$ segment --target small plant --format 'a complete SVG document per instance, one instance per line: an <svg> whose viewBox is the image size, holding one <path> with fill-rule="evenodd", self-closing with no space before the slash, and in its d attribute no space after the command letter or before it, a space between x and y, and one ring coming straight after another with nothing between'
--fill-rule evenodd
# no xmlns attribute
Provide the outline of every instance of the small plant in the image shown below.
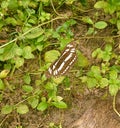
<svg viewBox="0 0 120 128"><path fill-rule="evenodd" d="M120 30L120 11L119 13L120 9L120 1L118 0L110 0L104 1L105 0L101 1L95 2L97 3L93 6L97 9L103 9L106 14L110 14L112 17L112 14L115 14L116 16L111 18L111 19L108 20L110 23L116 25L117 29Z"/></svg>
<svg viewBox="0 0 120 128"><path fill-rule="evenodd" d="M91 27L90 26L86 34L87 35L96 34L97 32L97 30L105 29L107 26L108 25L107 22L101 20L101 21L94 22L90 17L87 16L83 17L82 16L82 21L85 23L89 24Z"/></svg>
<svg viewBox="0 0 120 128"><path fill-rule="evenodd" d="M22 41L22 39L25 38L24 43L25 43L24 45L21 41L21 46L17 43L11 43L0 49L0 61L7 62L3 71L1 71L0 76L0 89L4 91L7 87L5 81L6 81L9 86L9 83L6 78L8 77L10 70L12 70L11 78L15 70L23 66L26 59L31 59L35 58L33 52L39 50L37 51L41 52L45 49L44 48L52 45L50 42L46 43L46 41L50 38L57 39L59 43L56 43L60 50L62 50L67 43L72 40L73 33L71 32L70 27L76 23L74 20L67 20L63 25L59 26L56 30L50 29L45 29L37 27L29 32L25 34L20 34L19 40ZM46 71L51 63L56 60L60 53L58 50L50 50L45 52L44 57L44 64L40 62L40 67L39 71L41 75L41 79L35 81L35 86L30 85L32 81L31 77L31 73L27 72L23 75L23 80L24 84L20 87L23 87L21 88L24 93L24 95L22 95L23 100L19 102L16 104L11 105L7 104L1 108L3 109L1 110L2 114L8 114L15 110L20 114L24 114L28 112L30 110L29 109L28 105L32 107L33 109L38 108L36 109L40 111L44 111L47 109L51 106L54 106L58 108L67 108L67 104L64 102L62 97L58 95L57 94L58 86L65 78L66 77L61 77L56 79L52 79L48 81L47 80L44 74L44 71ZM10 91L14 91L15 86L11 86ZM61 35L66 35L66 39ZM28 104L27 106L25 102L29 103ZM29 43L26 42L29 41ZM5 78L6 80L4 81ZM1 99L2 101L2 96Z"/></svg>
<svg viewBox="0 0 120 128"><path fill-rule="evenodd" d="M109 88L109 92L112 96L116 95L118 91L120 88L119 70L120 67L118 61L119 55L116 55L112 50L112 46L109 44L108 43L105 47L105 49L103 50L99 48L96 49L92 54L93 57L99 59L101 61L100 65L96 66L98 65L93 65L90 69L90 71L88 71L86 76L81 77L82 81L86 83L87 83L88 88L92 88L94 87L99 88L97 87L102 88L108 87ZM112 62L112 66L111 64Z"/></svg>

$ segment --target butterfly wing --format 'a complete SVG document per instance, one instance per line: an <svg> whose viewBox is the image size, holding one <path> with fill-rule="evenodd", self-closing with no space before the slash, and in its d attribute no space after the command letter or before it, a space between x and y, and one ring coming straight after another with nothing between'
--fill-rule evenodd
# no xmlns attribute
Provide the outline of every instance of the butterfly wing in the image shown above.
<svg viewBox="0 0 120 128"><path fill-rule="evenodd" d="M48 78L52 76L57 77L61 75L63 75L71 68L75 61L77 57L76 55L76 51L74 43L72 42L73 43L69 43L65 48L60 57L52 64L51 65L46 73L46 75Z"/></svg>

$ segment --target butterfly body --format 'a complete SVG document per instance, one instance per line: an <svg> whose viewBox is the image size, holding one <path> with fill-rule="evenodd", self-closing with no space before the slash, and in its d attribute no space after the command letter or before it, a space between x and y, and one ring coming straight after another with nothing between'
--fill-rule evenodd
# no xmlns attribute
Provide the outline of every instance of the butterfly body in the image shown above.
<svg viewBox="0 0 120 128"><path fill-rule="evenodd" d="M47 78L52 77L50 76L58 77L58 76L66 74L66 73L71 67L74 63L77 58L76 53L75 44L76 43L72 42L68 44L65 48L60 57L52 64L50 66L47 72L46 73Z"/></svg>

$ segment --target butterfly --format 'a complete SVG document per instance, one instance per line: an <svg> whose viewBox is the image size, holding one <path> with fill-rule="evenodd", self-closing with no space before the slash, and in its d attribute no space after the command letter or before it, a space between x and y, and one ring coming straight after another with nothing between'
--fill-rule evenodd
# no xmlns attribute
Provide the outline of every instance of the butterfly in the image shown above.
<svg viewBox="0 0 120 128"><path fill-rule="evenodd" d="M76 43L74 42L72 42L68 44L67 45L64 49L63 51L57 60L53 63L52 63L48 69L45 74L47 78L50 78L52 76L56 77L61 76L65 74L66 74L66 73L72 66L76 60L77 58L76 51L76 47L75 49Z"/></svg>

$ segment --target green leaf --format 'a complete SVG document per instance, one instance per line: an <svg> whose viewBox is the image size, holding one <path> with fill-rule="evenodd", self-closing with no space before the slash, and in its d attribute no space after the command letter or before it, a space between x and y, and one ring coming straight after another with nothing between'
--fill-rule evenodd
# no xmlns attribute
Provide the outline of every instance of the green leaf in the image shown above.
<svg viewBox="0 0 120 128"><path fill-rule="evenodd" d="M16 51L16 55L21 56L23 52L23 49L19 47L17 47L15 51Z"/></svg>
<svg viewBox="0 0 120 128"><path fill-rule="evenodd" d="M9 18L5 19L5 23L8 24L12 24L14 26L18 25L17 24L17 23L16 19L12 17L7 17Z"/></svg>
<svg viewBox="0 0 120 128"><path fill-rule="evenodd" d="M96 57L101 58L101 53L103 51L99 48L97 48L97 49L93 51L92 56L94 59Z"/></svg>
<svg viewBox="0 0 120 128"><path fill-rule="evenodd" d="M8 114L12 112L13 107L10 105L4 105L6 106L2 107L1 113L4 114Z"/></svg>
<svg viewBox="0 0 120 128"><path fill-rule="evenodd" d="M103 53L102 51L102 56L101 57L104 61L108 62L109 61L111 57L110 54L105 51Z"/></svg>
<svg viewBox="0 0 120 128"><path fill-rule="evenodd" d="M25 83L28 84L30 84L31 80L31 78L29 74L25 74L23 78Z"/></svg>
<svg viewBox="0 0 120 128"><path fill-rule="evenodd" d="M8 7L9 9L14 10L18 8L18 1L16 0L11 0L7 2L9 3Z"/></svg>
<svg viewBox="0 0 120 128"><path fill-rule="evenodd" d="M6 1L1 1L1 8L3 9L7 8L9 3Z"/></svg>
<svg viewBox="0 0 120 128"><path fill-rule="evenodd" d="M45 54L44 58L46 62L54 62L58 57L59 55L60 57L60 52L56 50L49 50L51 51L47 51Z"/></svg>
<svg viewBox="0 0 120 128"><path fill-rule="evenodd" d="M32 108L36 108L39 102L39 99L35 97L32 97L28 99L28 103L30 104Z"/></svg>
<svg viewBox="0 0 120 128"><path fill-rule="evenodd" d="M17 108L17 113L21 114L25 114L29 111L28 106L24 104L20 104Z"/></svg>
<svg viewBox="0 0 120 128"><path fill-rule="evenodd" d="M49 90L53 90L55 85L54 83L48 82L47 83L45 86L45 89Z"/></svg>
<svg viewBox="0 0 120 128"><path fill-rule="evenodd" d="M101 79L101 71L99 66L92 66L90 71L88 72L88 76L97 78L98 80Z"/></svg>
<svg viewBox="0 0 120 128"><path fill-rule="evenodd" d="M87 16L86 17L82 17L82 21L86 23L94 25L93 24L93 22L91 18Z"/></svg>
<svg viewBox="0 0 120 128"><path fill-rule="evenodd" d="M43 45L40 44L35 47L40 51L44 50L43 49Z"/></svg>
<svg viewBox="0 0 120 128"><path fill-rule="evenodd" d="M52 103L55 107L63 109L61 108L67 108L67 104L65 102L61 101L57 102L54 102Z"/></svg>
<svg viewBox="0 0 120 128"><path fill-rule="evenodd" d="M105 51L107 52L111 52L112 50L112 46L109 44L108 43L105 47Z"/></svg>
<svg viewBox="0 0 120 128"><path fill-rule="evenodd" d="M44 30L41 28L37 28L27 34L25 37L28 39L32 39L36 38L40 36L44 33Z"/></svg>
<svg viewBox="0 0 120 128"><path fill-rule="evenodd" d="M2 70L0 73L0 79L5 78L6 78L8 74L10 71L11 70L4 69L6 70Z"/></svg>
<svg viewBox="0 0 120 128"><path fill-rule="evenodd" d="M107 27L107 23L104 21L100 21L95 23L95 27L98 29L103 29Z"/></svg>
<svg viewBox="0 0 120 128"><path fill-rule="evenodd" d="M4 90L5 86L2 80L0 78L0 90Z"/></svg>
<svg viewBox="0 0 120 128"><path fill-rule="evenodd" d="M18 57L16 57L15 60L15 67L18 68L22 66L23 66L24 62L24 58Z"/></svg>
<svg viewBox="0 0 120 128"><path fill-rule="evenodd" d="M71 38L67 37L62 38L64 37L62 37L58 40L60 40L60 46L59 50L63 51L66 46L70 41L71 43Z"/></svg>
<svg viewBox="0 0 120 128"><path fill-rule="evenodd" d="M103 8L107 6L107 2L103 1L99 1L95 3L94 8L99 9Z"/></svg>
<svg viewBox="0 0 120 128"><path fill-rule="evenodd" d="M48 103L44 101L42 101L42 103L41 101L37 107L37 110L41 111L45 111L48 107Z"/></svg>
<svg viewBox="0 0 120 128"><path fill-rule="evenodd" d="M96 87L98 82L97 81L95 78L88 78L87 80L87 84L88 88L91 88Z"/></svg>
<svg viewBox="0 0 120 128"><path fill-rule="evenodd" d="M89 65L89 61L88 61L87 57L85 57L78 49L77 52L77 60L75 64L76 67L87 67Z"/></svg>
<svg viewBox="0 0 120 128"><path fill-rule="evenodd" d="M94 33L94 28L89 27L88 32L87 30L86 35L90 35Z"/></svg>
<svg viewBox="0 0 120 128"><path fill-rule="evenodd" d="M114 85L115 84L110 84L109 87L109 91L111 95L112 96L116 95L119 89L117 85L116 84Z"/></svg>
<svg viewBox="0 0 120 128"><path fill-rule="evenodd" d="M107 86L108 86L109 81L108 80L107 78L102 78L100 81L100 87L103 88Z"/></svg>
<svg viewBox="0 0 120 128"><path fill-rule="evenodd" d="M118 72L115 70L113 70L109 72L110 78L111 79L116 80L118 76Z"/></svg>
<svg viewBox="0 0 120 128"><path fill-rule="evenodd" d="M29 93L33 91L33 87L29 85L23 85L22 88L25 92Z"/></svg>
<svg viewBox="0 0 120 128"><path fill-rule="evenodd" d="M65 77L63 76L59 76L61 77L54 78L52 79L54 83L58 84L57 85L63 82L63 81Z"/></svg>
<svg viewBox="0 0 120 128"><path fill-rule="evenodd" d="M4 48L4 51L2 57L2 61L3 61L13 58L16 54L16 49L19 47L14 43L12 43L8 45Z"/></svg>
<svg viewBox="0 0 120 128"><path fill-rule="evenodd" d="M25 59L29 59L34 58L34 55L32 54L32 50L30 46L27 46L23 48L23 54L22 54Z"/></svg>

